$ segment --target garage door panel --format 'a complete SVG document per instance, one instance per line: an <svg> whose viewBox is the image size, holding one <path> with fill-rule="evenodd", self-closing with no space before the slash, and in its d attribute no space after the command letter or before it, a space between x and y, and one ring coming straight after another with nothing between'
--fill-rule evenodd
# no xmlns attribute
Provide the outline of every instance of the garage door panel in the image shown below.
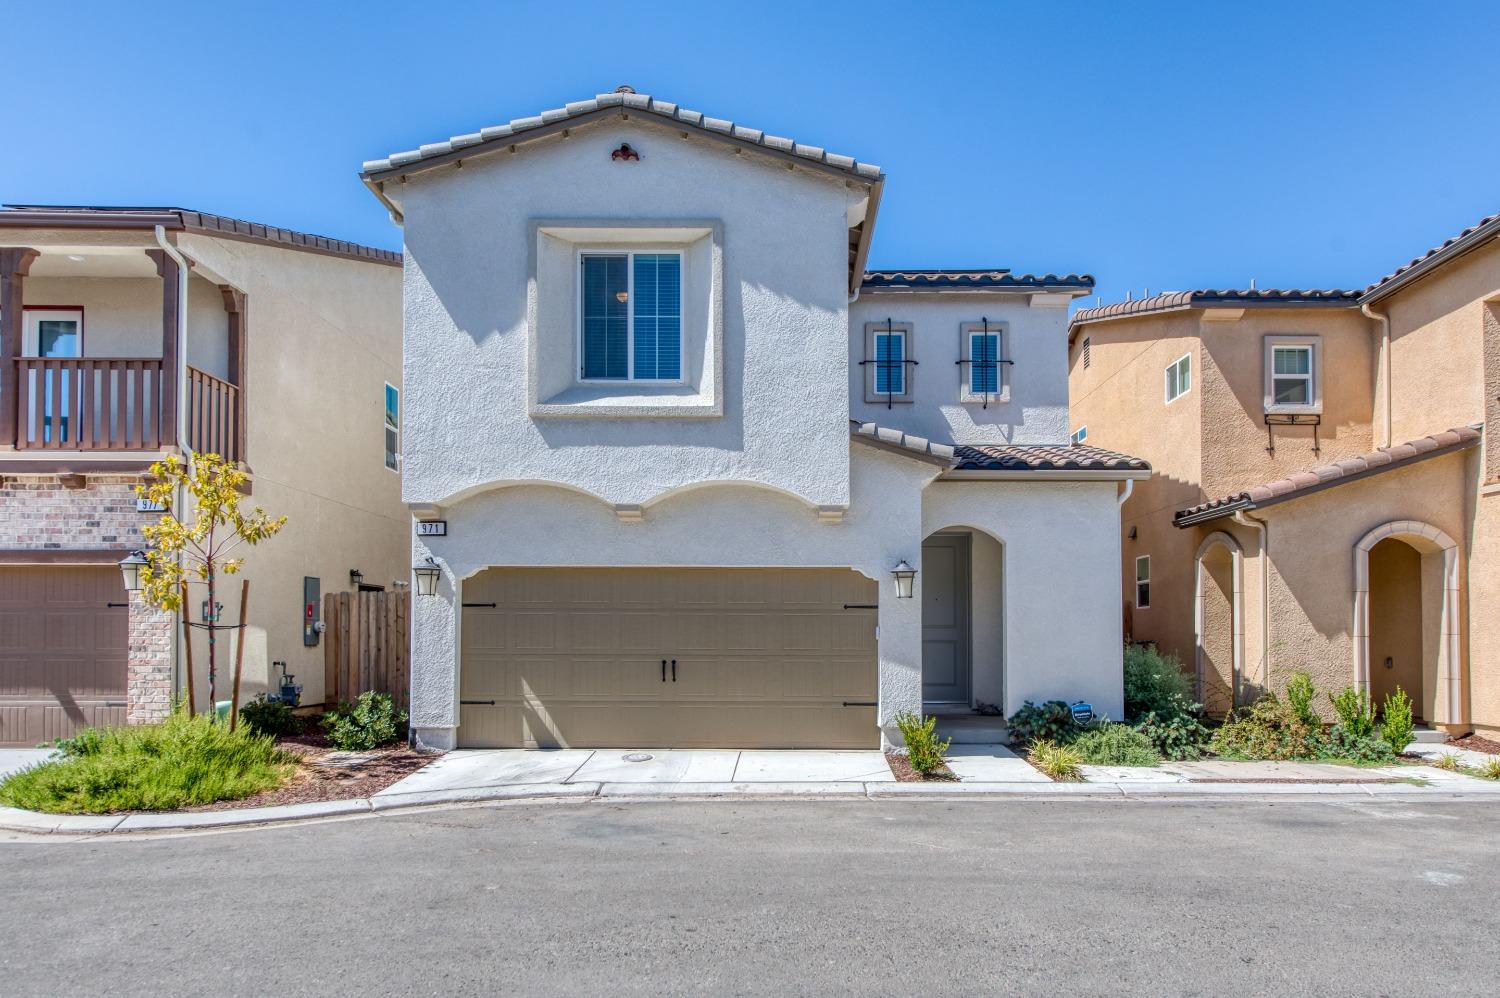
<svg viewBox="0 0 1500 998"><path fill-rule="evenodd" d="M465 582L464 602L496 602L497 607L465 609L460 683L462 700L496 700L495 704L461 705L459 744L475 746L578 747L871 747L879 743L873 707L844 707L846 701L873 702L877 685L873 612L844 609L843 603L874 603L877 585L845 569L492 569ZM677 681L661 681L662 659L678 660Z"/></svg>
<svg viewBox="0 0 1500 998"><path fill-rule="evenodd" d="M33 566L0 568L0 743L32 745L73 734L82 727L124 724L128 654L128 615L121 577L116 566Z"/></svg>

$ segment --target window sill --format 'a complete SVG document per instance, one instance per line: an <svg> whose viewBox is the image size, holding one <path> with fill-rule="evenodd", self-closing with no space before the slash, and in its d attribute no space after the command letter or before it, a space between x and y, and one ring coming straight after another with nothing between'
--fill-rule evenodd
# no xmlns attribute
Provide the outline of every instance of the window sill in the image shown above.
<svg viewBox="0 0 1500 998"><path fill-rule="evenodd" d="M1265 405L1264 410L1265 415L1321 415L1323 410L1322 405Z"/></svg>
<svg viewBox="0 0 1500 998"><path fill-rule="evenodd" d="M714 418L723 416L722 405L715 399L691 386L681 384L650 386L641 383L577 385L530 407L530 414L536 418Z"/></svg>
<svg viewBox="0 0 1500 998"><path fill-rule="evenodd" d="M959 400L960 404L969 405L987 405L1008 404L1011 400L1009 386L1002 393L989 395L962 393Z"/></svg>
<svg viewBox="0 0 1500 998"><path fill-rule="evenodd" d="M888 396L884 394L876 395L871 395L867 394L864 399L864 402L869 405L902 404L913 404L914 400L910 396L900 395Z"/></svg>

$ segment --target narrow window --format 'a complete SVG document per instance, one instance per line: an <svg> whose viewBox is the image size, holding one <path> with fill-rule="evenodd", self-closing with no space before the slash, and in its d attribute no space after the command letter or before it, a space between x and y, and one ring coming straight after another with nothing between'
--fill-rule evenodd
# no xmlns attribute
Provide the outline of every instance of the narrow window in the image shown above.
<svg viewBox="0 0 1500 998"><path fill-rule="evenodd" d="M1165 373L1165 400L1168 404L1184 394L1191 388L1191 374L1190 355L1185 355L1166 368Z"/></svg>
<svg viewBox="0 0 1500 998"><path fill-rule="evenodd" d="M874 340L875 350L875 394L905 395L905 334L901 331L875 332Z"/></svg>
<svg viewBox="0 0 1500 998"><path fill-rule="evenodd" d="M1088 433L1086 425L1080 427L1072 433L1070 440L1074 445L1078 445L1082 444L1086 441Z"/></svg>
<svg viewBox="0 0 1500 998"><path fill-rule="evenodd" d="M985 333L970 333L970 395L995 395L999 389L999 334L995 332Z"/></svg>
<svg viewBox="0 0 1500 998"><path fill-rule="evenodd" d="M384 385L384 457L385 467L394 471L398 470L400 457L400 427L399 390L388 383Z"/></svg>
<svg viewBox="0 0 1500 998"><path fill-rule="evenodd" d="M618 253L610 254L586 254L581 257L581 377L586 380L675 381L681 378L682 328L681 256L674 253Z"/></svg>
<svg viewBox="0 0 1500 998"><path fill-rule="evenodd" d="M1135 606L1139 609L1145 609L1150 607L1150 556L1146 555L1135 558Z"/></svg>
<svg viewBox="0 0 1500 998"><path fill-rule="evenodd" d="M1091 365L1091 342L1090 337L1085 336L1082 341L1081 352L1083 368L1088 369Z"/></svg>
<svg viewBox="0 0 1500 998"><path fill-rule="evenodd" d="M1292 346L1277 346L1273 348L1273 404L1278 405L1296 405L1303 406L1312 404L1312 347L1307 345Z"/></svg>

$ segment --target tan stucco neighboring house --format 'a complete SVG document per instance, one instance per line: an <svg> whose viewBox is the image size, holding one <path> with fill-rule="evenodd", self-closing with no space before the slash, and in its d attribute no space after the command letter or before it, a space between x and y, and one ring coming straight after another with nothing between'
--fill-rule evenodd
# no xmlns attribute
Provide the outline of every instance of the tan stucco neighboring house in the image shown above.
<svg viewBox="0 0 1500 998"><path fill-rule="evenodd" d="M1451 733L1500 731L1500 460L1485 438L1500 399L1500 216L1493 216L1362 291L1198 291L1170 293L1078 311L1070 324L1070 401L1074 435L1092 445L1140 454L1156 469L1123 506L1122 566L1128 632L1179 656L1195 673L1204 704L1220 714L1264 689L1281 690L1292 671L1307 670L1323 689L1365 686L1378 704L1398 686L1410 694L1422 721Z"/></svg>
<svg viewBox="0 0 1500 998"><path fill-rule="evenodd" d="M249 503L289 517L283 533L247 553L243 576L253 582L245 638L243 700L278 682L281 661L303 686L302 703L321 703L324 670L321 637L308 626L307 603L318 594L406 581L409 519L400 500L399 419L401 376L401 254L179 208L7 207L0 211L0 743L37 744L83 727L160 718L185 688L181 627L126 593L118 562L143 544L141 529L160 514L138 507L135 491L150 464L169 453L218 452L251 472ZM219 589L223 623L238 620L238 578ZM206 705L204 637L199 631L193 654L200 707ZM219 695L226 700L234 638L221 635ZM201 589L188 609L192 621L201 619Z"/></svg>

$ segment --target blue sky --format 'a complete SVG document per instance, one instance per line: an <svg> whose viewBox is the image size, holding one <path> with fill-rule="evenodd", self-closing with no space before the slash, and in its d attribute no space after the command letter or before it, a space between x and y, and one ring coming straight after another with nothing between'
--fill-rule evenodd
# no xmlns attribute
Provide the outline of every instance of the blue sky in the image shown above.
<svg viewBox="0 0 1500 998"><path fill-rule="evenodd" d="M1107 3L859 4L321 3L14 4L7 20L6 79L28 83L0 105L0 199L7 202L181 205L397 249L401 235L355 178L359 162L628 84L640 91L880 164L889 176L871 261L873 267L1005 266L1020 271L1091 271L1106 301L1148 288L1362 286L1500 207L1500 63L1490 51L1500 32L1500 3Z"/></svg>

